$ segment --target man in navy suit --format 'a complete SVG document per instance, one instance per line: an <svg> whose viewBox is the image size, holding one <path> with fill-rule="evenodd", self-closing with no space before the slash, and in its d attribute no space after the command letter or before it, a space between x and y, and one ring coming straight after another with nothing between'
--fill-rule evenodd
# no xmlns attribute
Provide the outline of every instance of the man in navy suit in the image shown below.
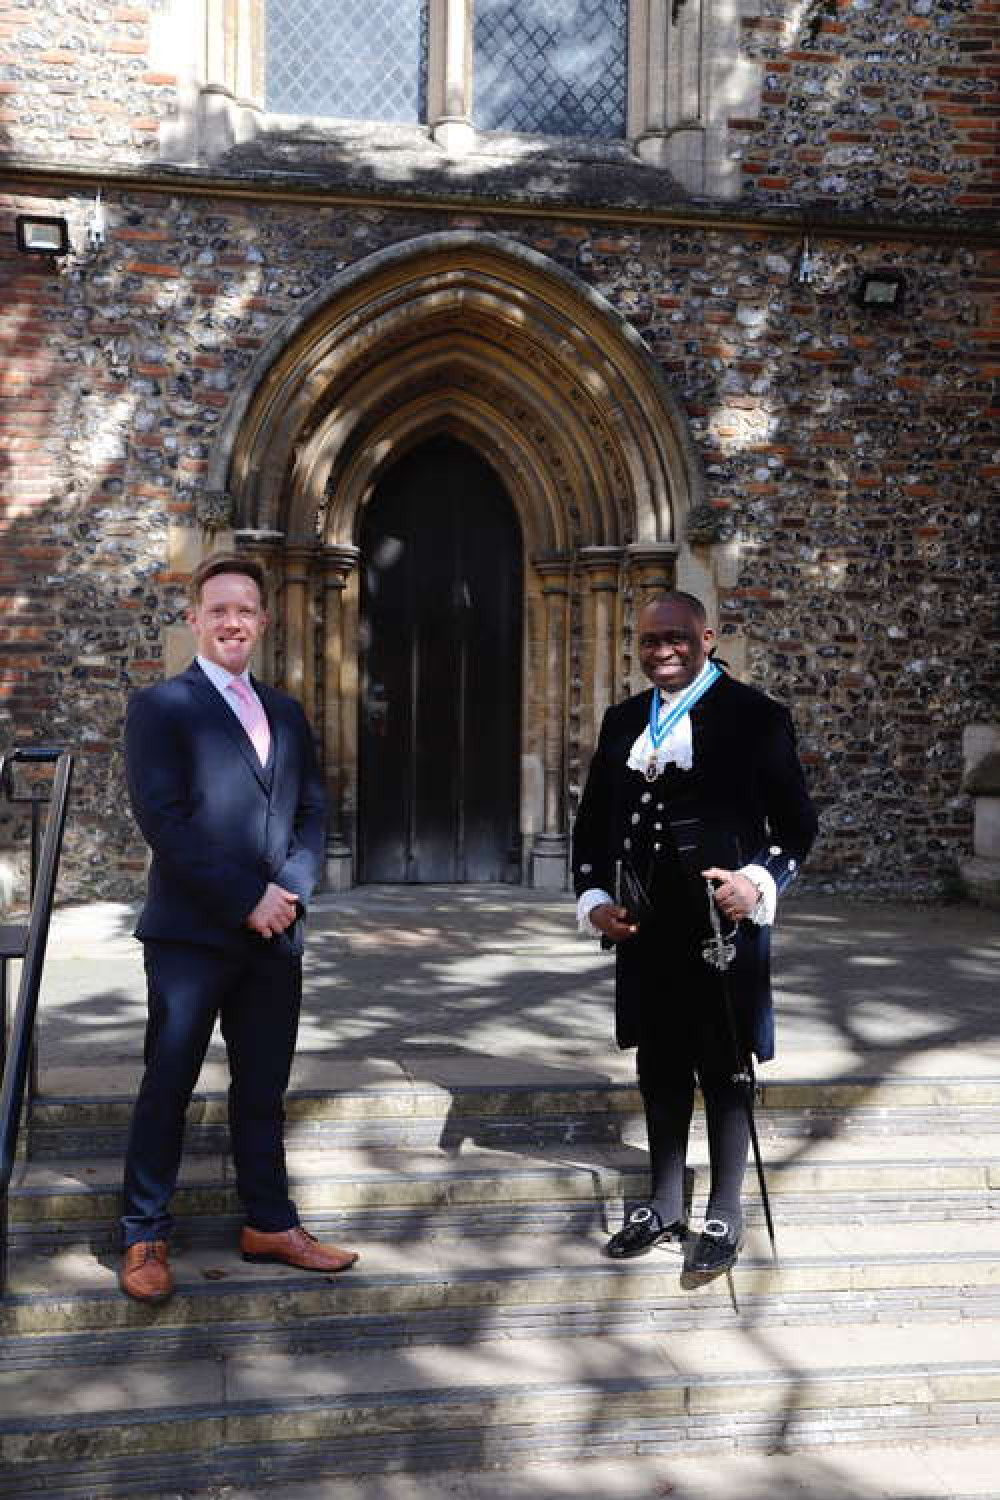
<svg viewBox="0 0 1000 1500"><path fill-rule="evenodd" d="M151 852L147 897L135 934L143 944L148 998L145 1069L133 1114L125 1160L122 1289L143 1302L163 1302L174 1291L167 1248L172 1224L169 1208L181 1157L185 1110L197 1080L216 1019L220 1020L230 1067L229 1116L237 1189L246 1217L239 1244L245 1259L276 1261L307 1270L339 1271L353 1264L357 1255L320 1244L302 1228L288 1191L283 1142L283 1107L299 1021L304 913L321 871L325 828L325 799L309 726L298 702L250 677L247 664L267 624L266 575L254 560L221 552L203 562L193 575L188 616L198 655L186 671L132 696L125 720L125 765L132 810Z"/></svg>
<svg viewBox="0 0 1000 1500"><path fill-rule="evenodd" d="M789 884L814 840L817 824L797 754L790 716L778 702L728 676L711 657L715 637L699 599L675 591L649 602L639 617L638 656L652 688L607 710L576 821L573 860L580 924L616 947L616 1032L620 1047L635 1047L650 1153L650 1187L647 1202L636 1207L606 1247L614 1259L643 1254L659 1241L686 1239L684 1172L696 1081L703 1094L710 1153L710 1184L703 1231L687 1256L688 1269L705 1274L730 1268L742 1243L741 1189L749 1150L745 1087L737 1075L750 1052L763 1062L774 1054L768 935L778 895ZM728 974L736 1036L726 1013L721 976L703 959L702 945L712 937L710 898L736 949Z"/></svg>

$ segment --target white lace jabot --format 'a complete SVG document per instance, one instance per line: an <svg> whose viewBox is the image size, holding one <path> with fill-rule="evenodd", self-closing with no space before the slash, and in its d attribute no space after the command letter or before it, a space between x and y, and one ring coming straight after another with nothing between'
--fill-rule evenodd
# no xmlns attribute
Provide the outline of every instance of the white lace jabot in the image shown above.
<svg viewBox="0 0 1000 1500"><path fill-rule="evenodd" d="M653 747L648 723L633 744L627 762L629 768L646 774L651 760L655 760L657 774L661 773L665 766L672 763L682 770L690 770L693 762L693 751L690 713L685 713L665 736L657 749ZM667 717L680 695L660 693L660 722ZM695 690L706 676L713 672L711 661L706 661L701 670L684 691Z"/></svg>

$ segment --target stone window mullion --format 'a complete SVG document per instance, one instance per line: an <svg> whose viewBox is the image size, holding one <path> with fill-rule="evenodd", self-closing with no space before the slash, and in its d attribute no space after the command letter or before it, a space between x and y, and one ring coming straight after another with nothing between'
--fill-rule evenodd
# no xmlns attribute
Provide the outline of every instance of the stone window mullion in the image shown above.
<svg viewBox="0 0 1000 1500"><path fill-rule="evenodd" d="M627 136L641 146L644 137L661 135L667 127L665 85L667 28L670 0L630 0L629 16Z"/></svg>
<svg viewBox="0 0 1000 1500"><path fill-rule="evenodd" d="M245 39L246 54L240 51L246 81L248 97L259 107L263 107L266 95L266 17L264 0L239 0L246 8L246 17L242 32Z"/></svg>
<svg viewBox="0 0 1000 1500"><path fill-rule="evenodd" d="M632 0L630 12L630 107L629 134L643 160L670 170L687 189L697 191L702 187L704 131L703 106L702 0L685 0L674 15L673 0Z"/></svg>
<svg viewBox="0 0 1000 1500"><path fill-rule="evenodd" d="M205 87L222 90L243 102L262 103L264 26L263 22L264 0L205 0Z"/></svg>
<svg viewBox="0 0 1000 1500"><path fill-rule="evenodd" d="M474 141L474 132L471 121L472 80L472 0L428 0L428 121L435 141L450 153L458 154L471 148Z"/></svg>

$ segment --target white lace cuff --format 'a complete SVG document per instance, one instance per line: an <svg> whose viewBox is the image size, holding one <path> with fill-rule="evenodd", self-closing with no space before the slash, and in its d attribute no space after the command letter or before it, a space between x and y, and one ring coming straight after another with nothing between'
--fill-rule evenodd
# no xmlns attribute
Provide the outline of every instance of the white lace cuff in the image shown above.
<svg viewBox="0 0 1000 1500"><path fill-rule="evenodd" d="M773 877L767 869L757 864L749 864L740 868L737 873L743 875L757 887L759 894L756 906L748 918L759 926L773 925L775 919L777 902L777 887Z"/></svg>
<svg viewBox="0 0 1000 1500"><path fill-rule="evenodd" d="M603 934L590 922L590 913L599 905L613 902L613 898L601 888L589 888L582 893L578 899L576 909L577 924L580 932L586 935L600 938Z"/></svg>

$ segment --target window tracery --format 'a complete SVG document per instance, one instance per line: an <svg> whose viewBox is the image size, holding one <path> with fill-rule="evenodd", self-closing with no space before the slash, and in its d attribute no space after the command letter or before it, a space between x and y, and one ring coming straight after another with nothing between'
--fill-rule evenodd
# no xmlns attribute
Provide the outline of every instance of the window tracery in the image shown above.
<svg viewBox="0 0 1000 1500"><path fill-rule="evenodd" d="M687 191L725 197L738 191L738 164L729 140L729 119L753 115L759 94L759 70L740 54L741 0L576 0L572 35L565 26L561 0L341 0L333 7L325 0L173 0L178 11L203 13L204 54L194 89L193 123L174 132L173 139L203 160L217 157L234 144L288 130L289 118L306 122L311 133L335 130L339 121L393 122L423 131L450 156L474 151L481 131L537 135L543 140L580 135L619 151L625 139L643 161L668 170Z"/></svg>

